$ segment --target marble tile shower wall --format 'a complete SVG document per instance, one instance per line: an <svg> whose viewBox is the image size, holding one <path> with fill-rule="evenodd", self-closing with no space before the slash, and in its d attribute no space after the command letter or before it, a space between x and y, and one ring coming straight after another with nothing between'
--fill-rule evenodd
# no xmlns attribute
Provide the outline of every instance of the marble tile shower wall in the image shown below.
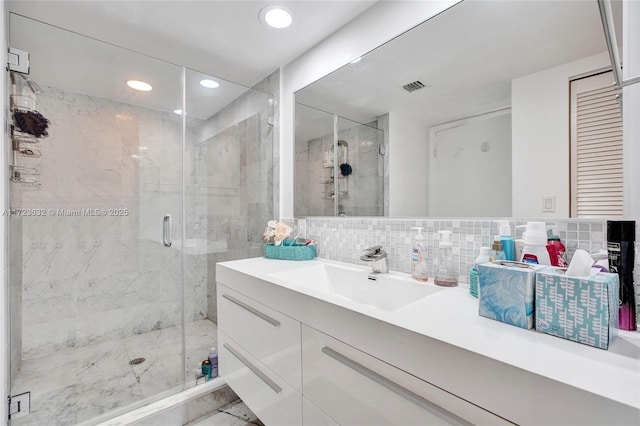
<svg viewBox="0 0 640 426"><path fill-rule="evenodd" d="M101 98L72 93L46 87L38 97L38 110L50 120L49 136L41 145L42 157L32 165L40 170L41 190L30 191L18 185L11 187L12 207L20 209L43 209L47 214L21 217L22 297L22 354L24 358L68 347L82 346L107 337L122 337L178 324L180 320L179 285L181 278L179 243L167 250L162 243L162 216L170 212L174 218L174 229L181 229L181 170L179 160L181 153L181 118L175 114L146 109ZM187 314L199 318L206 316L206 263L200 263L199 267L188 267L187 282L201 282L201 286L186 299ZM114 209L114 215L92 216L81 213L82 209Z"/></svg>

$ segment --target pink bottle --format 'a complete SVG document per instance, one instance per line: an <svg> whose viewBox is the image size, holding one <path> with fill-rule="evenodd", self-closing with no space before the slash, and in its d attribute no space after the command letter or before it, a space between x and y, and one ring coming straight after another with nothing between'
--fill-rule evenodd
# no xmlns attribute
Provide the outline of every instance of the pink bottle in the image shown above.
<svg viewBox="0 0 640 426"><path fill-rule="evenodd" d="M547 244L546 247L550 257L551 265L565 268L568 267L566 252L566 248L560 239L558 235L554 234L554 226L550 227L551 232L548 232Z"/></svg>

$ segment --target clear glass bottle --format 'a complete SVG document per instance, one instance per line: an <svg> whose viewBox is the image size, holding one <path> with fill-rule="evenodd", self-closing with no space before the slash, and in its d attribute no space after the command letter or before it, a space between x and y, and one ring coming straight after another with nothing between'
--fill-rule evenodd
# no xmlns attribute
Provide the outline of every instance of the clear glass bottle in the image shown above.
<svg viewBox="0 0 640 426"><path fill-rule="evenodd" d="M440 235L438 262L434 282L436 285L448 287L453 287L458 285L458 272L453 260L453 244L451 240L451 231L447 230L437 231Z"/></svg>
<svg viewBox="0 0 640 426"><path fill-rule="evenodd" d="M500 237L501 236L495 236L494 239L490 256L490 260L492 261L497 260L506 260L506 257Z"/></svg>

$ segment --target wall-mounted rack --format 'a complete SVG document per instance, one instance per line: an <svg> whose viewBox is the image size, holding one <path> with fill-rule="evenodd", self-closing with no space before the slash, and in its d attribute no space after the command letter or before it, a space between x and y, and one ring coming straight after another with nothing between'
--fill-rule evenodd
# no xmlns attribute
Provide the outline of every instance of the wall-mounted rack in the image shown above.
<svg viewBox="0 0 640 426"><path fill-rule="evenodd" d="M13 164L10 165L10 180L32 189L38 189L42 186L39 180L39 173L38 169L31 167L27 167L21 164L26 159L36 159L42 157L42 152L39 148L42 137L46 136L46 131L43 135L36 131L34 135L26 132L34 130L26 128L21 129L17 121L16 113L33 114L38 115L36 95L40 90L37 85L33 85L39 90L34 90L29 83L29 79L17 71L10 71L12 93L10 96L10 114L14 121L11 127L10 132L13 156Z"/></svg>
<svg viewBox="0 0 640 426"><path fill-rule="evenodd" d="M42 185L38 182L39 177L39 173L37 169L33 168L29 168L20 166L15 166L10 166L11 174L11 180L29 186L33 187Z"/></svg>
<svg viewBox="0 0 640 426"><path fill-rule="evenodd" d="M323 166L330 170L329 175L321 181L327 186L324 192L326 199L334 200L337 194L339 199L348 198L349 190L348 182L349 175L343 175L341 169L341 165L348 165L349 161L348 148L348 143L343 140L337 140L337 151L334 143L331 148L325 152L325 160Z"/></svg>

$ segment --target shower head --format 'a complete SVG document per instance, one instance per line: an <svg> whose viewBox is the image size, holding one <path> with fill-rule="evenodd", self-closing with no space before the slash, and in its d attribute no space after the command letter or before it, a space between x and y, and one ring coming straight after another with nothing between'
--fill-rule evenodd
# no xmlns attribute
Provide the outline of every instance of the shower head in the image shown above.
<svg viewBox="0 0 640 426"><path fill-rule="evenodd" d="M37 94L42 93L42 89L40 88L38 84L28 78L29 77L23 74L19 75L24 79L32 93Z"/></svg>

